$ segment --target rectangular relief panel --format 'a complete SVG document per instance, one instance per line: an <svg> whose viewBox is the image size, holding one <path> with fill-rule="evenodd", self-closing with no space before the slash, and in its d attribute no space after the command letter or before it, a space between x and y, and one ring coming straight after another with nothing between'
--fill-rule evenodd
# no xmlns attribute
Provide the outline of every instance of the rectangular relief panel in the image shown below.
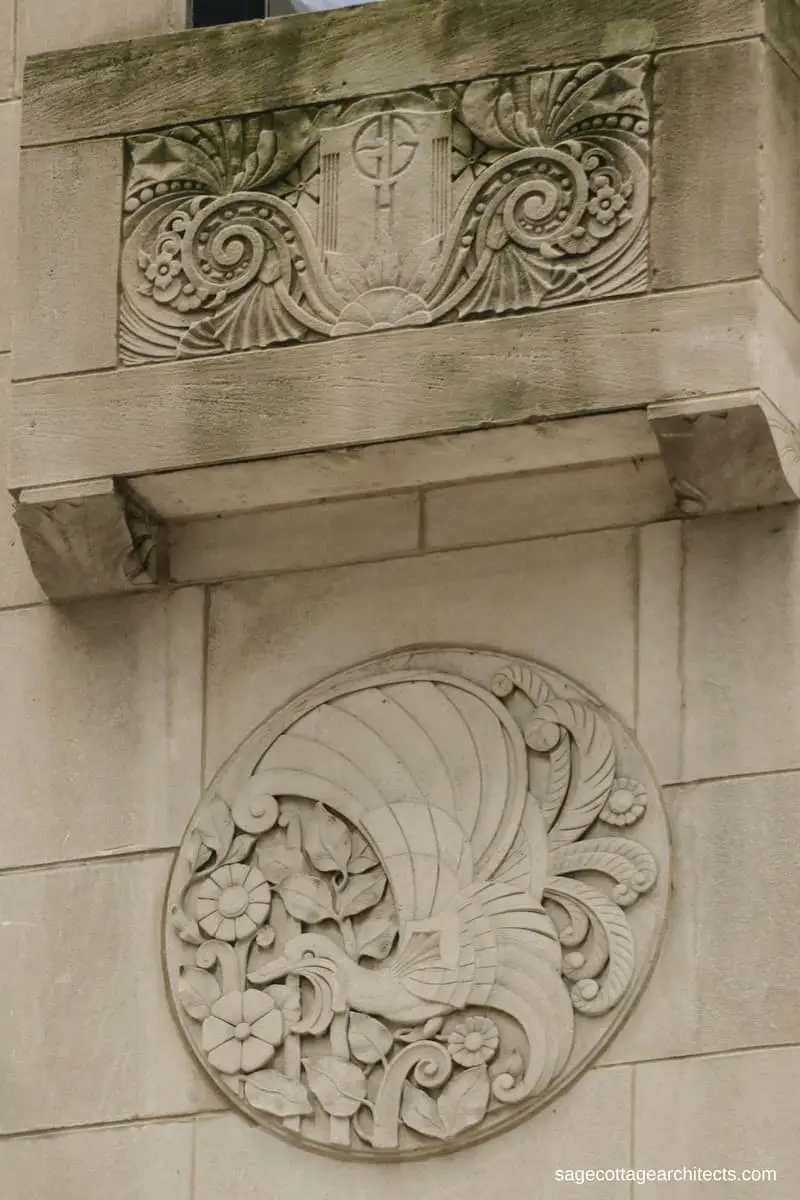
<svg viewBox="0 0 800 1200"><path fill-rule="evenodd" d="M492 78L365 99L177 126L127 137L119 332L121 362L129 365L210 355L553 307L647 290L650 132L648 56L639 56L619 62Z"/></svg>

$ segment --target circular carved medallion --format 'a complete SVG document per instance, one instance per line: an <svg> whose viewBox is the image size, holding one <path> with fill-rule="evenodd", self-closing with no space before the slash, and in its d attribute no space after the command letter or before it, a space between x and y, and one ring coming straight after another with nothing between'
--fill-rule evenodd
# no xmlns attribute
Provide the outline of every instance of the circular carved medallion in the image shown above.
<svg viewBox="0 0 800 1200"><path fill-rule="evenodd" d="M262 1125L307 1146L351 1157L403 1159L455 1148L506 1129L549 1102L584 1070L619 1028L646 981L657 952L669 888L669 837L659 794L644 757L620 722L581 689L550 669L491 651L422 649L397 653L346 671L298 696L253 733L220 771L190 822L170 880L164 949L176 1013L193 1052L229 1100Z"/></svg>

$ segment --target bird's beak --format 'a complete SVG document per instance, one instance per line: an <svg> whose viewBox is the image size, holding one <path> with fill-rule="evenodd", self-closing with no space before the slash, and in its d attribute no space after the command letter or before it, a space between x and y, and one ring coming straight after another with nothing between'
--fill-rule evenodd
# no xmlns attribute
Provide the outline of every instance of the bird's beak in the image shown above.
<svg viewBox="0 0 800 1200"><path fill-rule="evenodd" d="M291 971L293 964L285 957L281 957L274 960L266 966L248 974L248 980L253 983L264 984L269 983L284 977Z"/></svg>

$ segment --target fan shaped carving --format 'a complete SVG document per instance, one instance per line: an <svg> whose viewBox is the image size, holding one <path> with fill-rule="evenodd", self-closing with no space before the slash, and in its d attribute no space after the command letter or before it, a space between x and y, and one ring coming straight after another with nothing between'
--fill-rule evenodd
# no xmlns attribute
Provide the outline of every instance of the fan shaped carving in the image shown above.
<svg viewBox="0 0 800 1200"><path fill-rule="evenodd" d="M608 1040L628 1012L656 955L668 888L668 839L658 791L628 732L596 702L552 671L492 652L420 649L367 664L317 686L265 723L229 760L202 801L185 835L170 883L166 951L179 1020L197 1056L230 1100L266 1126L302 1142L356 1156L405 1158L449 1148L499 1132L539 1108L573 1080Z"/></svg>

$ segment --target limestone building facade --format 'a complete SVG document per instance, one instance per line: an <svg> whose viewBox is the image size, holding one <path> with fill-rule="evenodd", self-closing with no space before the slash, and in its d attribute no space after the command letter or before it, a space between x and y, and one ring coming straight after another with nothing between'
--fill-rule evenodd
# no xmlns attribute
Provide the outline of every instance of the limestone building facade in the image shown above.
<svg viewBox="0 0 800 1200"><path fill-rule="evenodd" d="M633 1196L793 1200L798 1192L800 736L800 235L800 10L794 0L663 2L538 5L527 30L473 0L405 0L194 33L179 1L0 0L0 392L6 483L0 503L0 754L3 800L0 845L0 1193L12 1200L227 1200L374 1197L632 1200ZM392 991L366 995L383 969Z"/></svg>

